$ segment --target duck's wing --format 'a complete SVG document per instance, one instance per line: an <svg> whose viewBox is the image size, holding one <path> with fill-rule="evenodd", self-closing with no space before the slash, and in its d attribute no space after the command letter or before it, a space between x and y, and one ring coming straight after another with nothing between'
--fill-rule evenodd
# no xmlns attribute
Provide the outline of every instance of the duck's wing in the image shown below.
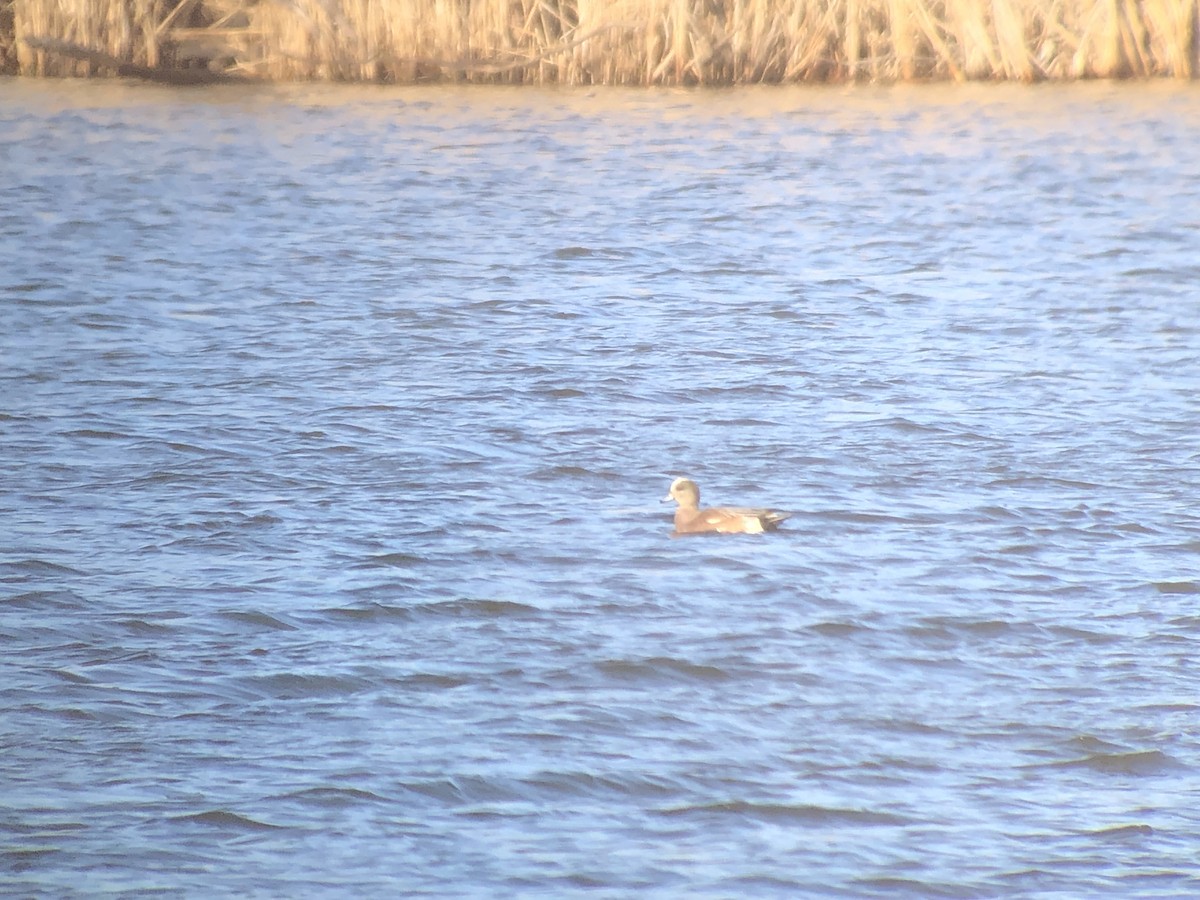
<svg viewBox="0 0 1200 900"><path fill-rule="evenodd" d="M760 513L759 517L768 528L773 528L781 522L791 517L792 513L773 510L763 510L758 512Z"/></svg>
<svg viewBox="0 0 1200 900"><path fill-rule="evenodd" d="M790 514L767 509L721 507L702 510L697 518L697 523L702 522L711 530L723 533L758 533L774 529L779 523L788 518Z"/></svg>

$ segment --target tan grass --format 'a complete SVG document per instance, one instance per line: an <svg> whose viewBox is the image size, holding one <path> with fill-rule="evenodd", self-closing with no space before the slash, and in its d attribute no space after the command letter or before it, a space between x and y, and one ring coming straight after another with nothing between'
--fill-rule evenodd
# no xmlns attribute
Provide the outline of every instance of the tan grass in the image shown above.
<svg viewBox="0 0 1200 900"><path fill-rule="evenodd" d="M194 56L211 59L210 66L270 79L692 85L809 81L952 79L1038 80L1101 77L1196 77L1200 41L1199 0L0 0L9 4L11 34L0 34L0 50L14 47L18 70L30 74L92 75L95 62L33 49L24 39L65 42L151 68Z"/></svg>

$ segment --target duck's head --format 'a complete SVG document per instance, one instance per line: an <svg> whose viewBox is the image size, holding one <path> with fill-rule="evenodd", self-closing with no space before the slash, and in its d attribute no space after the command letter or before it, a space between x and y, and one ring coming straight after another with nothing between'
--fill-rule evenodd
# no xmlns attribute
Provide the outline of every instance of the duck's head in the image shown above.
<svg viewBox="0 0 1200 900"><path fill-rule="evenodd" d="M682 508L698 508L700 495L699 489L695 482L687 478L677 478L672 482L668 495L664 497L662 502L676 501Z"/></svg>

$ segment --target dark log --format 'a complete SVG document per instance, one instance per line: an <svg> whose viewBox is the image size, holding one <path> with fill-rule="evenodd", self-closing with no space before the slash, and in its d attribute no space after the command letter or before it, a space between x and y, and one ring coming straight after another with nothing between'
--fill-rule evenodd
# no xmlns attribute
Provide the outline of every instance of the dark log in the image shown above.
<svg viewBox="0 0 1200 900"><path fill-rule="evenodd" d="M51 38L25 37L24 42L33 49L88 62L100 68L114 70L116 75L124 77L133 77L161 83L180 85L192 85L234 83L244 83L247 79L197 68L179 69L143 66L121 60L108 54L68 42Z"/></svg>

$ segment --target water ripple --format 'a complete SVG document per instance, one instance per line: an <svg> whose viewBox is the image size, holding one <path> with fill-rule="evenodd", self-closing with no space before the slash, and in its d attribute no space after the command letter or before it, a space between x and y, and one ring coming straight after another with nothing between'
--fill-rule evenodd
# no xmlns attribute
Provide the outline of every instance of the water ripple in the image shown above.
<svg viewBox="0 0 1200 900"><path fill-rule="evenodd" d="M0 92L0 309L0 440L6 450L0 497L0 778L5 786L0 893L320 896L599 894L607 896L1197 896L1198 816L1185 785L1196 768L1198 489L1200 104L1188 85L957 86L712 92L476 90L315 85L180 93L140 84L24 81ZM673 541L666 485L686 473L714 504L770 505L793 513L777 534Z"/></svg>

